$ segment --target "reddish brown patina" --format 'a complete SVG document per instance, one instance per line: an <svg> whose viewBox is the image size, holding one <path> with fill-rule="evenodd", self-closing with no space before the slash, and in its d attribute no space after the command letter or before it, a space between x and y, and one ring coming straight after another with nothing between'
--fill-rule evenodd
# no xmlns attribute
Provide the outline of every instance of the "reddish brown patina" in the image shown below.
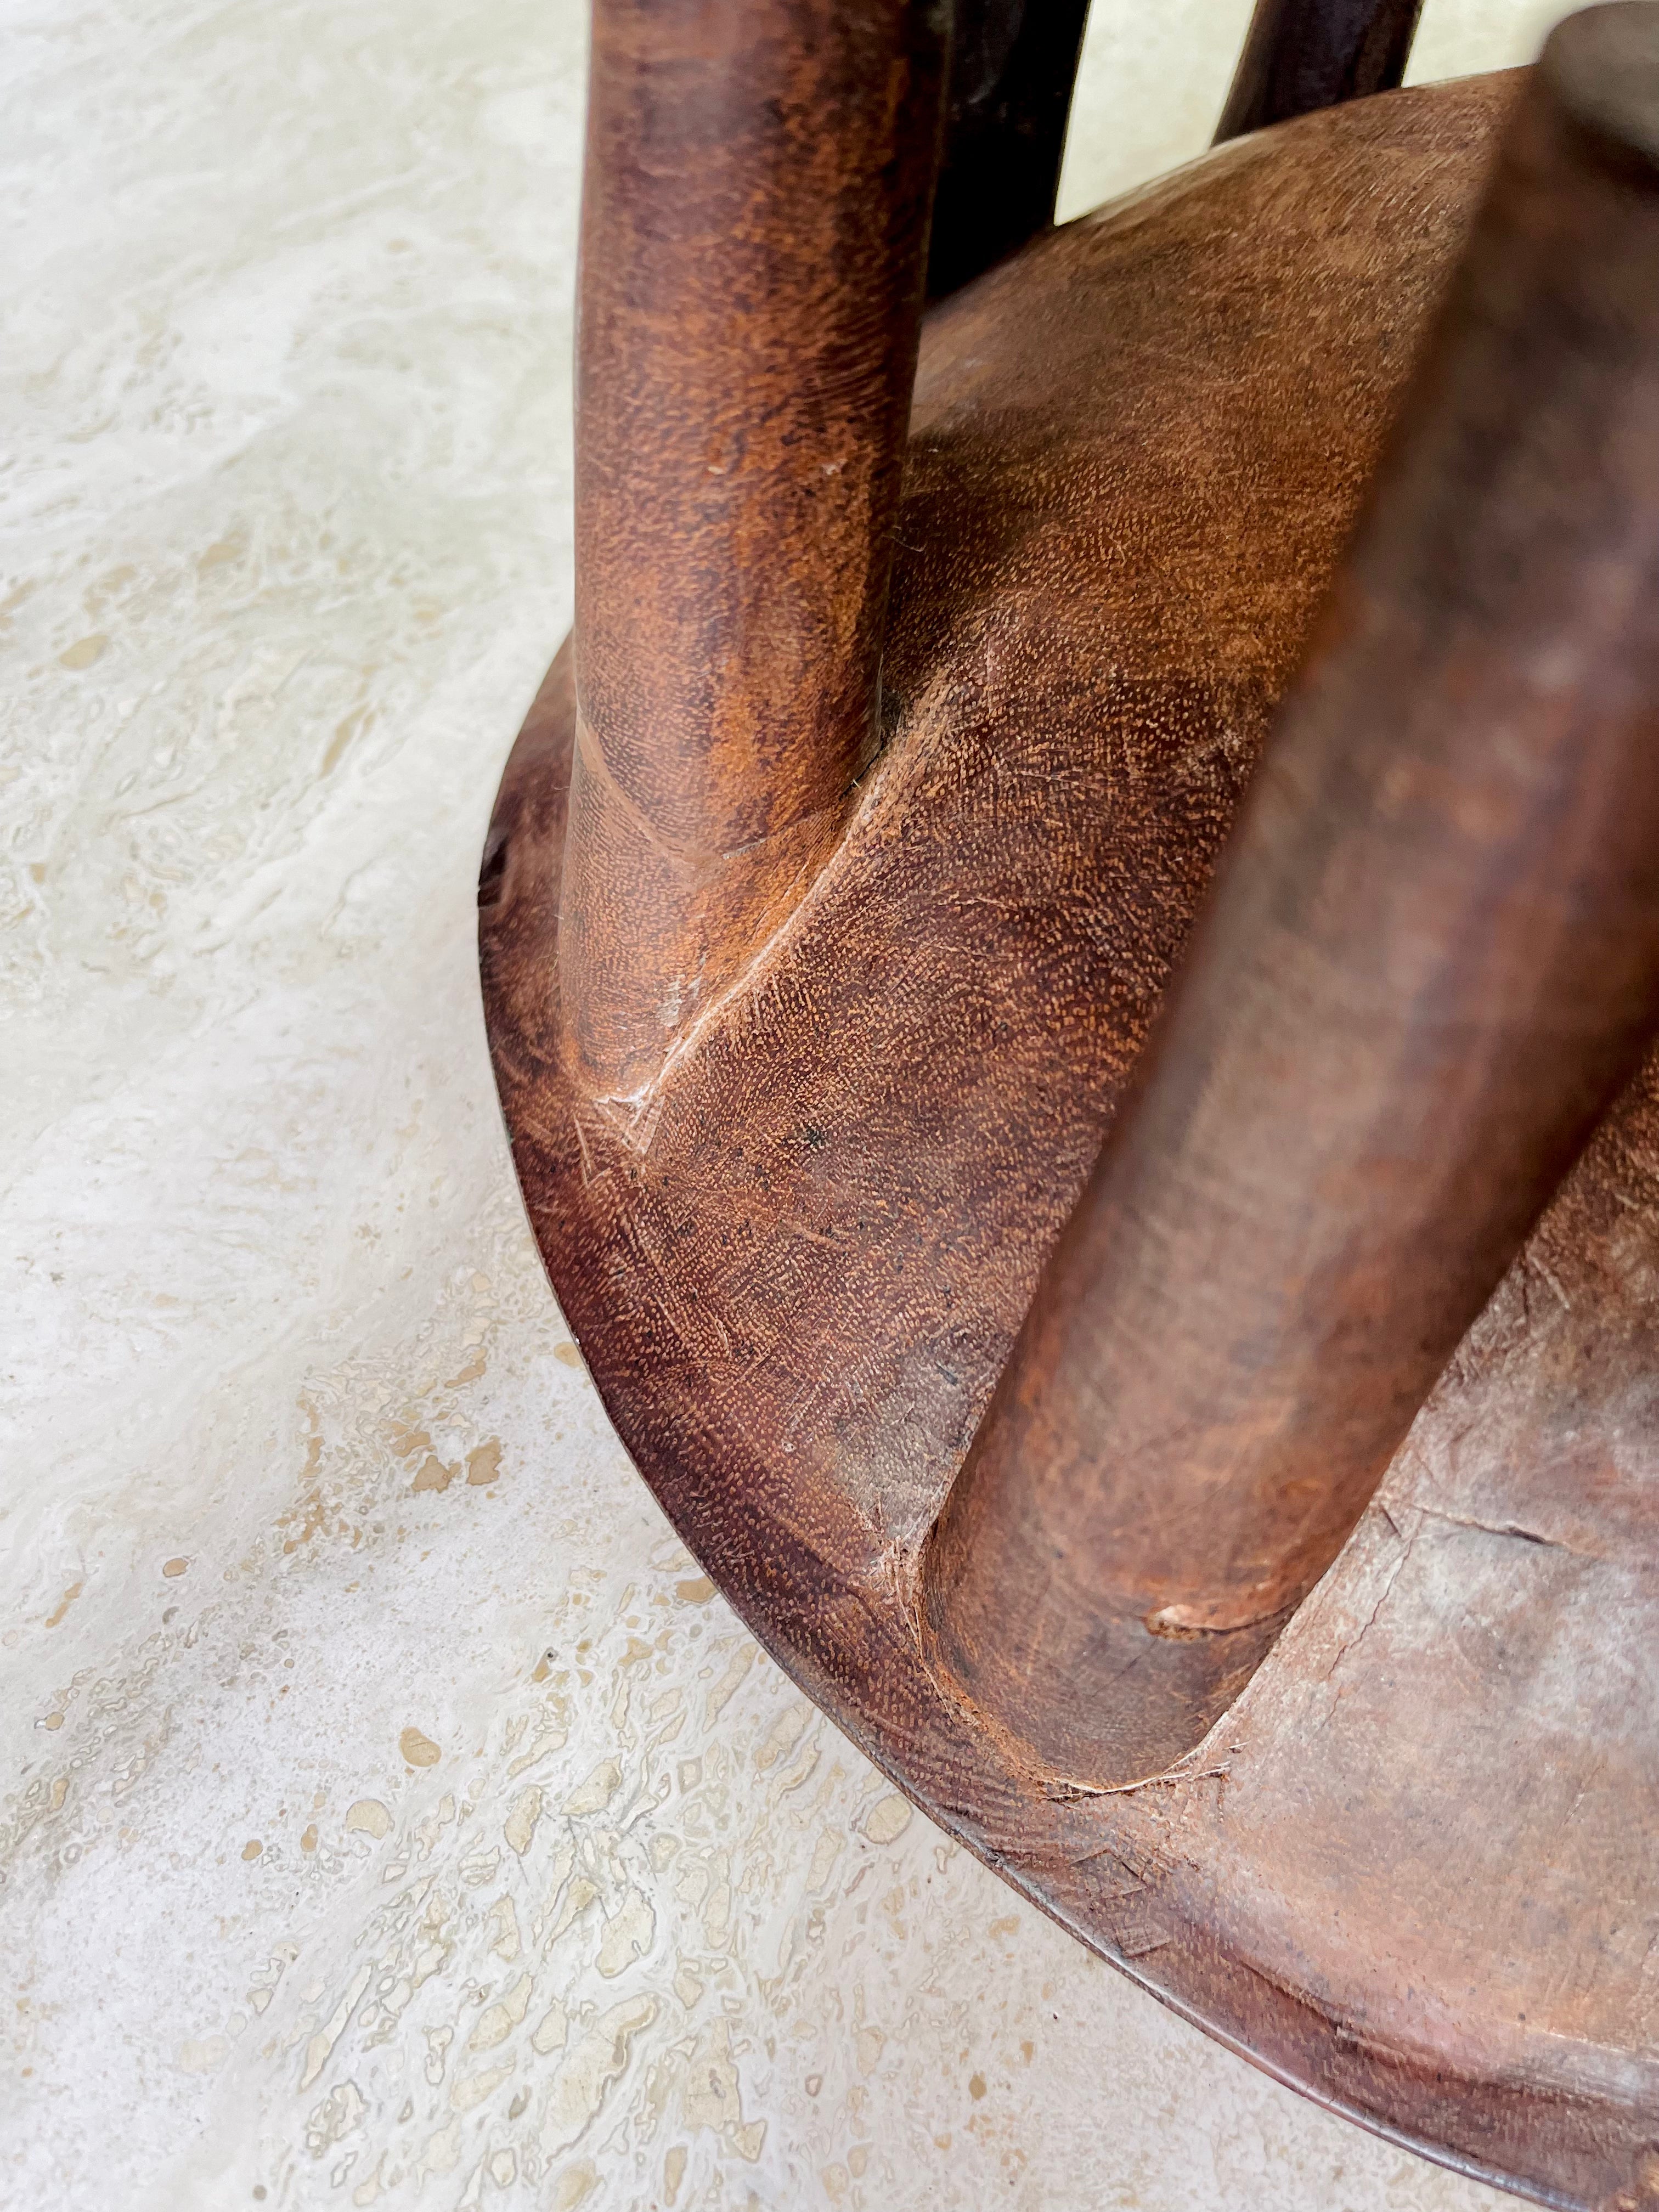
<svg viewBox="0 0 1659 2212"><path fill-rule="evenodd" d="M1519 103L1480 222L1235 835L1206 912L1134 1087L1054 1256L925 1562L926 1613L942 1671L1054 1771L1112 1784L1158 1771L1192 1748L1224 1711L1342 1545L1425 1397L1648 1042L1659 1013L1659 182L1583 118L1616 67L1607 14L1576 23Z"/></svg>
<svg viewBox="0 0 1659 2212"><path fill-rule="evenodd" d="M616 950L570 975L571 880L631 866L567 801L580 730L568 653L556 661L508 763L480 891L485 1006L520 1178L554 1283L621 1436L686 1540L777 1659L920 1803L1082 1938L1261 2064L1375 2127L1550 2203L1626 2212L1659 2203L1659 1882L1649 1846L1659 1800L1659 1077L1638 1062L1654 1012L1659 473L1659 7L1575 18L1540 71L1361 100L1237 143L1115 209L1039 239L933 313L921 334L883 657L879 754L812 720L846 672L805 672L801 726L729 717L808 760L836 834L747 907L692 1008L641 1028L672 902L618 872L597 910ZM887 41L934 129L936 92L899 13L851 6L846 37ZM689 690L662 724L663 773L690 790L698 725ZM879 599L866 499L838 557ZM626 586L589 563L577 649ZM782 574L809 525L787 501L766 521ZM1499 125L1519 94L1500 167L1455 285ZM1184 969L1188 939L1247 788L1252 793ZM613 347L627 339L627 272L610 271ZM808 16L742 0L783 39ZM587 331L583 409L606 365Z"/></svg>
<svg viewBox="0 0 1659 2212"><path fill-rule="evenodd" d="M943 99L942 22L911 0L770 0L768 5L691 6L607 0L595 13L580 252L576 483L578 728L561 980L569 1057L586 1085L631 1104L659 1078L672 1052L793 904L840 838L854 782L879 746L878 677Z"/></svg>

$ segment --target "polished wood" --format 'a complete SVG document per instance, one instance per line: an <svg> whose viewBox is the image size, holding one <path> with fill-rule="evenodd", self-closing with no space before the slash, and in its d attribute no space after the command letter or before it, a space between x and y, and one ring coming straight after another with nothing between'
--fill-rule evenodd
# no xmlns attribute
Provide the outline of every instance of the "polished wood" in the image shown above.
<svg viewBox="0 0 1659 2212"><path fill-rule="evenodd" d="M587 1085L623 1115L644 1115L665 1063L791 905L840 838L856 780L880 744L878 676L943 98L944 36L939 10L902 0L607 0L595 13L578 282L575 665L580 719L561 981L568 1046Z"/></svg>
<svg viewBox="0 0 1659 2212"><path fill-rule="evenodd" d="M1109 1784L1160 1771L1194 1747L1227 1708L1347 1537L1419 1410L1659 1023L1659 179L1643 165L1659 106L1613 115L1607 99L1655 52L1649 17L1601 10L1559 33L1515 118L1476 233L1181 974L1123 1111L1059 1244L927 1553L923 1584L933 1651L945 1677L1045 1766Z"/></svg>
<svg viewBox="0 0 1659 2212"><path fill-rule="evenodd" d="M1403 79L1423 0L1258 0L1215 134L1216 144L1329 106L1398 88Z"/></svg>
<svg viewBox="0 0 1659 2212"><path fill-rule="evenodd" d="M931 230L927 287L930 298L942 298L1013 252L1053 222L1072 97L1088 12L1087 0L955 0L944 147Z"/></svg>
<svg viewBox="0 0 1659 2212"><path fill-rule="evenodd" d="M1436 611L1434 562L1452 561L1439 624L1405 628L1375 687L1397 704L1407 810L1513 706L1516 750L1490 751L1492 786L1538 811L1528 763L1549 760L1548 686L1602 766L1643 710L1606 688L1642 669L1640 508L1652 471L1640 445L1644 305L1607 283L1646 234L1656 9L1637 6L1563 35L1516 118L1502 183L1426 388L1409 380L1469 238L1495 138L1525 79L1510 76L1352 101L1240 140L1101 215L1044 234L933 311L921 339L881 666L881 750L861 767L833 847L798 870L639 1091L619 1091L572 1022L593 978L568 951L592 912L570 882L593 850L570 817L585 741L570 652L557 659L507 764L480 880L481 956L491 1051L532 1226L621 1439L708 1572L794 1679L938 1821L1122 1970L1285 2081L1399 2140L1556 2206L1638 2212L1659 2201L1659 1068L1634 1074L1452 1353L1342 1547L1231 1705L1185 1758L1121 1784L1048 1758L929 1641L928 1543L1101 1146L1160 1081L1168 1047L1142 1059L1282 701L1291 760L1322 726L1327 684L1358 686L1353 762L1310 745L1305 817L1261 785L1228 884L1296 848L1325 858L1329 900L1291 885L1327 980L1353 886L1337 861L1366 836L1324 798L1373 758L1377 717L1343 620ZM1533 1005L1560 1018L1521 1067L1516 1094L1607 1082L1608 975L1588 973L1587 1003L1489 962L1489 1005L1417 919L1376 908L1473 1024L1471 1109L1477 1118ZM1638 833L1566 775L1562 820L1607 840L1563 890L1539 833L1518 848L1548 907L1513 915L1516 949L1582 957L1571 884L1606 918L1604 864L1634 921L1646 910ZM1489 541L1492 501L1551 453L1559 422L1564 472L1540 534ZM1382 1033L1348 1030L1362 1091L1418 1032L1372 973ZM1455 370L1471 316L1497 380L1483 465ZM1456 818L1425 828L1431 849L1481 856L1512 833ZM1504 669L1477 649L1483 592L1519 644ZM1525 635L1526 596L1555 544L1561 595ZM1447 451L1473 515L1418 497ZM1463 1139L1408 1101L1437 1175ZM1589 443L1571 365L1612 379ZM1318 1034L1304 1115L1339 1114ZM1468 675L1469 731L1417 705L1419 682L1462 702ZM1266 1096L1276 1079L1244 1035L1225 1042ZM1550 657L1578 621L1599 653ZM603 895L624 921L635 878L620 873ZM1510 1157L1541 1178L1536 1131ZM1295 1007L1264 1006L1301 1050ZM1584 549L1605 526L1602 592ZM1410 1213L1361 1206L1362 1231ZM1204 923L1195 974L1219 974Z"/></svg>

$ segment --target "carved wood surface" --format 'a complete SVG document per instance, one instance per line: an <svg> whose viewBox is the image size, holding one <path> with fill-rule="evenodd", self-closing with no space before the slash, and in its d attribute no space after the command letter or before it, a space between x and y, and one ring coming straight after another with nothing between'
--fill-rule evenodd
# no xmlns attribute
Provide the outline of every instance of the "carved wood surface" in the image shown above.
<svg viewBox="0 0 1659 2212"><path fill-rule="evenodd" d="M1049 1768L1096 1784L1132 1783L1188 1753L1223 1711L1341 1547L1437 1378L1659 1028L1659 182L1639 149L1654 129L1643 72L1659 70L1659 7L1591 9L1555 33L1506 126L1473 233L1417 365L1376 476L1133 1087L1055 1250L923 1560L924 1620L939 1668ZM1611 88L1639 88L1609 113Z"/></svg>
<svg viewBox="0 0 1659 2212"><path fill-rule="evenodd" d="M1373 2126L1549 2203L1632 2211L1658 2198L1659 1892L1646 1843L1659 1810L1654 1330L1659 1310L1659 1086L1633 1085L1456 1354L1346 1547L1236 1705L1176 1770L1121 1792L1066 1785L1026 1762L928 1674L916 1631L916 1557L1018 1328L1039 1270L1098 1150L1359 501L1402 380L1464 230L1512 77L1390 96L1250 140L1032 246L935 313L922 341L885 668L894 717L838 852L787 923L699 1017L668 1077L623 1106L594 1104L564 1070L555 976L573 696L562 656L532 710L504 781L479 894L486 1012L518 1171L550 1275L620 1434L679 1530L777 1659L921 1805L1085 1940L1260 2064Z"/></svg>

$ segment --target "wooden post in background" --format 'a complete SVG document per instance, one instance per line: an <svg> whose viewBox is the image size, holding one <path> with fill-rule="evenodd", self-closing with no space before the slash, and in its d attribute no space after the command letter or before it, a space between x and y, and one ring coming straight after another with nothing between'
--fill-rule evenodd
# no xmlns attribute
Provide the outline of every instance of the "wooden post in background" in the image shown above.
<svg viewBox="0 0 1659 2212"><path fill-rule="evenodd" d="M1085 0L955 0L946 125L929 250L928 294L935 299L946 295L1009 255L1053 222L1071 105L1088 12Z"/></svg>

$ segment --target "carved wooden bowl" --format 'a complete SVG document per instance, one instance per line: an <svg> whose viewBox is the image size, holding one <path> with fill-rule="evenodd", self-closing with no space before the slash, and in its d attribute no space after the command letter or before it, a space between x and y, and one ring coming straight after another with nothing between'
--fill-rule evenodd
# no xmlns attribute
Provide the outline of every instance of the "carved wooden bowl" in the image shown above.
<svg viewBox="0 0 1659 2212"><path fill-rule="evenodd" d="M1198 1747L1164 1771L1113 1788L1047 1768L929 1664L918 1607L919 1554L1006 1361L1043 1264L1099 1152L1363 497L1421 335L1466 234L1514 76L1356 101L1237 143L1096 216L1043 235L930 313L921 343L884 670L886 738L822 872L678 1044L664 1077L624 1109L572 1074L562 1040L559 926L574 705L568 648L550 672L507 766L480 884L481 945L489 1036L519 1176L551 1281L618 1434L680 1534L778 1663L931 1817L1079 1938L1203 2028L1302 2092L1434 2158L1555 2205L1659 2205L1659 1087L1646 1071L1627 1089L1456 1352L1334 1565Z"/></svg>

